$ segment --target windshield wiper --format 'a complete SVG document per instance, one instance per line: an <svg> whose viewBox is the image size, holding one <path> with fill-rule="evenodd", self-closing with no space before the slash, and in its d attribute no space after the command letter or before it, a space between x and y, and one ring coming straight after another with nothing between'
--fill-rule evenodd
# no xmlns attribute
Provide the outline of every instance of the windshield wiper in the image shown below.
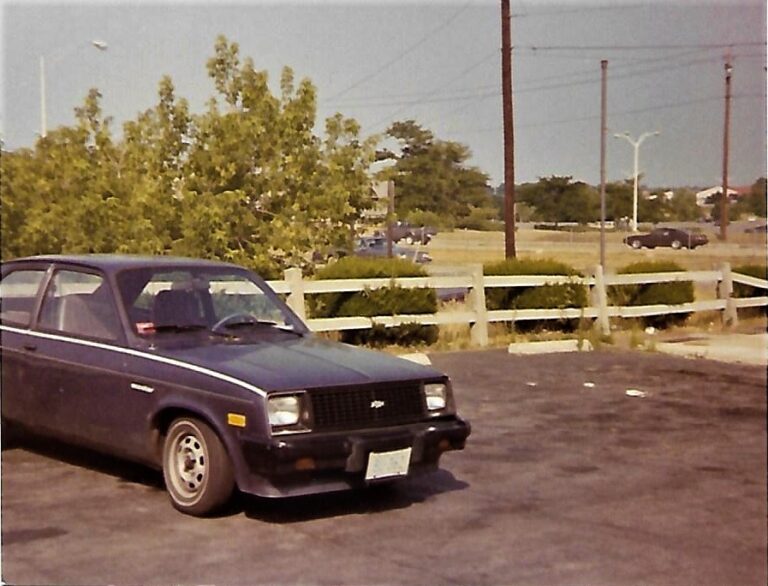
<svg viewBox="0 0 768 586"><path fill-rule="evenodd" d="M227 334L228 331L246 327L265 328L263 327L273 328L282 331L299 335L304 335L300 332L297 332L293 326L280 324L274 321L261 319L249 314L234 314L224 318L211 327L212 332L220 334Z"/></svg>

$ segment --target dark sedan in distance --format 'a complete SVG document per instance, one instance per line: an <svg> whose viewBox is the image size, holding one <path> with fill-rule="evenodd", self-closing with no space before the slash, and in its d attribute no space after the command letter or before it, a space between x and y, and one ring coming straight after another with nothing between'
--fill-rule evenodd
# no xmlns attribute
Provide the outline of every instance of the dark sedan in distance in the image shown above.
<svg viewBox="0 0 768 586"><path fill-rule="evenodd" d="M471 426L457 415L450 380L440 371L382 353L351 347L313 336L306 326L260 277L234 264L182 258L103 255L29 257L3 263L0 284L0 358L2 362L2 421L60 441L75 443L161 469L172 504L185 514L206 515L225 505L234 489L268 498L342 490L395 480L437 468L442 453L463 448Z"/></svg>
<svg viewBox="0 0 768 586"><path fill-rule="evenodd" d="M624 237L623 242L634 249L664 247L670 247L674 249L686 248L691 249L704 245L708 243L708 239L705 234L691 232L674 228L657 228L646 234L635 234Z"/></svg>
<svg viewBox="0 0 768 586"><path fill-rule="evenodd" d="M374 236L372 237L361 237L358 241L357 245L354 251L355 256L381 258L387 257L388 251L386 238L382 236ZM432 257L427 252L416 249L413 250L398 246L393 246L392 253L394 257L409 260L418 264L424 264L432 262Z"/></svg>

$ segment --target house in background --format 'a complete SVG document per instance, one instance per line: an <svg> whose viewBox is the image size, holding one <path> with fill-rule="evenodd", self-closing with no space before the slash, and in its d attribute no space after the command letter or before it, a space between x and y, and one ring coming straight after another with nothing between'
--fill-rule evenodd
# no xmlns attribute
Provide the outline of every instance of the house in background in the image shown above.
<svg viewBox="0 0 768 586"><path fill-rule="evenodd" d="M713 205L715 196L722 193L722 186L716 186L697 192L696 195L696 202L698 206L702 207L706 205ZM730 200L735 201L741 194L739 190L745 188L728 188L728 195ZM751 188L746 188L748 194Z"/></svg>

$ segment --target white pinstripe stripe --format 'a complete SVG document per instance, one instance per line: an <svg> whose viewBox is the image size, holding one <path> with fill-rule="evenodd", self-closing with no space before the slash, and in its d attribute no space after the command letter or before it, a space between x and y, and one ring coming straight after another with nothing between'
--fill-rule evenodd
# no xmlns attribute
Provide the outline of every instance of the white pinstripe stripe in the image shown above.
<svg viewBox="0 0 768 586"><path fill-rule="evenodd" d="M0 330L45 339L66 342L115 352L149 360L164 364L181 368L211 377L243 388L263 397L267 394L264 390L258 387L240 379L203 367L174 359L152 354L129 348L115 346L98 342L73 338L65 336L40 332L0 325Z"/></svg>

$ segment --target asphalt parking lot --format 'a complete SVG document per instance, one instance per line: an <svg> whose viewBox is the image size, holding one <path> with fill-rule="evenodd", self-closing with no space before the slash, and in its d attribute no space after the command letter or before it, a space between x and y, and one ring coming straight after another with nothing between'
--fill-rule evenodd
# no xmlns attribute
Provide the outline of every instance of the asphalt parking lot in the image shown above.
<svg viewBox="0 0 768 586"><path fill-rule="evenodd" d="M2 447L2 580L9 584L556 584L763 585L767 579L766 372L762 367L615 350L538 356L512 356L501 350L432 355L433 363L453 376L461 413L472 421L473 431L465 451L446 454L442 471L389 488L276 502L240 496L222 516L200 520L178 514L170 505L158 473L92 453L28 441Z"/></svg>

